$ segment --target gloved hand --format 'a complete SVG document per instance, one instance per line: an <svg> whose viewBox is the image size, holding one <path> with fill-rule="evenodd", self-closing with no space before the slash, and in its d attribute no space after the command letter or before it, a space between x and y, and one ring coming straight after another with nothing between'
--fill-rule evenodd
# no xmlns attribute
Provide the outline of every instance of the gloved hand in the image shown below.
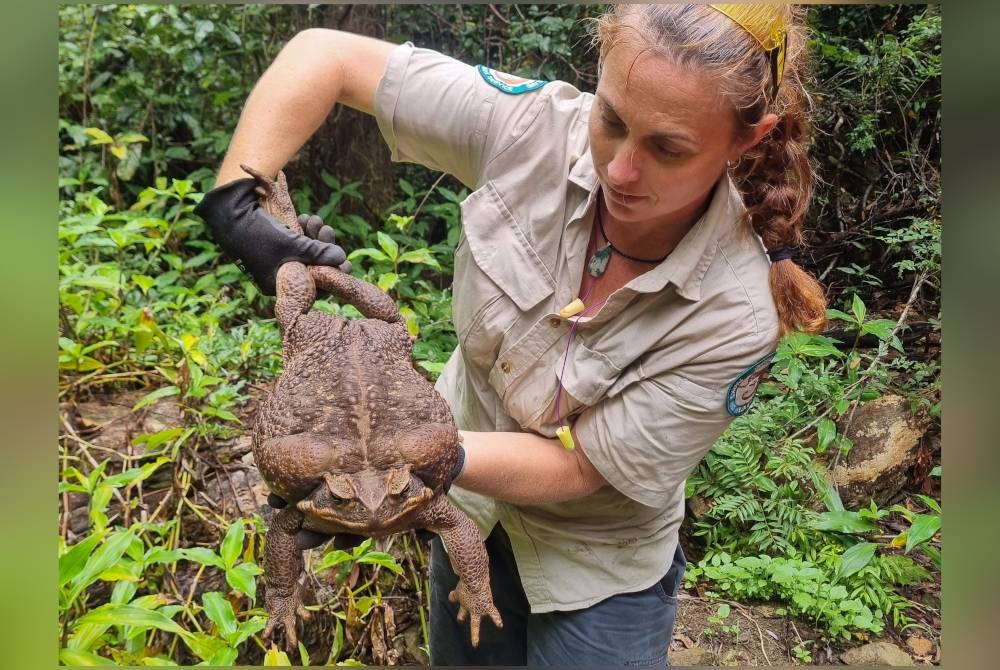
<svg viewBox="0 0 1000 670"><path fill-rule="evenodd" d="M304 232L309 238L317 240L324 243L334 244L336 243L334 230L328 225L324 224L322 220L319 216L303 213L298 215L298 221ZM346 260L337 267L346 274L350 274L353 266L350 261Z"/></svg>
<svg viewBox="0 0 1000 670"><path fill-rule="evenodd" d="M277 269L286 262L297 261L310 265L340 266L347 260L344 250L332 242L332 228L329 242L294 233L261 208L255 191L256 181L250 177L233 181L208 192L193 211L208 225L216 242L224 251L235 259L238 266L251 277L265 295L275 295Z"/></svg>

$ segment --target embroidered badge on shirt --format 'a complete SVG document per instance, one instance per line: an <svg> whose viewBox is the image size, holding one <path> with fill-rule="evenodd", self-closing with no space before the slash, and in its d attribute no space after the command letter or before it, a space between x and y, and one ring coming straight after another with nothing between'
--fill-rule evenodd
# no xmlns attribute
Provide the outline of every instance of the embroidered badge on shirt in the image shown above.
<svg viewBox="0 0 1000 670"><path fill-rule="evenodd" d="M772 352L753 364L733 380L728 389L726 401L727 412L732 416L739 416L745 413L750 407L761 379L768 374L775 352Z"/></svg>
<svg viewBox="0 0 1000 670"><path fill-rule="evenodd" d="M517 95L536 90L544 86L547 82L543 80L534 80L503 73L480 64L481 65L477 65L477 70L484 80L492 86L508 94Z"/></svg>

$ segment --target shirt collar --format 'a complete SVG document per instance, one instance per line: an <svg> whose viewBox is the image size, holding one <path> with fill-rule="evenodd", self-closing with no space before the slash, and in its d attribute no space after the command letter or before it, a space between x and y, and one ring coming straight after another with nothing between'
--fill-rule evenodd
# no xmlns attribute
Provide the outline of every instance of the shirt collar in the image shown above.
<svg viewBox="0 0 1000 670"><path fill-rule="evenodd" d="M702 281L717 252L719 240L735 228L745 212L741 196L727 174L716 183L708 208L665 260L651 271L642 275L631 282L631 288L641 292L655 292L661 290L668 282L676 285L678 294L687 299L695 301L700 299Z"/></svg>

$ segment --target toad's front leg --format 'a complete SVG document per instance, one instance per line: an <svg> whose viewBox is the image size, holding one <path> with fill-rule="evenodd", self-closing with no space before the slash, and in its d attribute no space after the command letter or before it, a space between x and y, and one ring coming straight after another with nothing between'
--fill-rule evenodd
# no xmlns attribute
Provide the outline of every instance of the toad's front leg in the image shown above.
<svg viewBox="0 0 1000 670"><path fill-rule="evenodd" d="M276 282L276 290L275 317L283 336L286 337L292 331L294 323L299 316L308 312L316 299L316 286L308 268L299 261L285 262L277 271Z"/></svg>
<svg viewBox="0 0 1000 670"><path fill-rule="evenodd" d="M458 621L462 622L468 617L470 621L471 645L478 646L481 619L487 615L499 629L503 626L502 619L492 599L489 575L489 559L477 526L463 513L452 505L444 495L439 495L422 512L418 520L424 527L440 536L447 549L450 562L459 579L457 586L449 595L450 600L459 605Z"/></svg>
<svg viewBox="0 0 1000 670"><path fill-rule="evenodd" d="M303 514L292 505L275 512L267 533L264 555L264 581L266 586L265 603L269 618L263 633L264 639L270 639L276 625L280 624L285 629L286 647L290 650L297 646L296 615L308 621L311 615L303 606L298 581L303 568L302 550L296 546L296 534L302 526Z"/></svg>

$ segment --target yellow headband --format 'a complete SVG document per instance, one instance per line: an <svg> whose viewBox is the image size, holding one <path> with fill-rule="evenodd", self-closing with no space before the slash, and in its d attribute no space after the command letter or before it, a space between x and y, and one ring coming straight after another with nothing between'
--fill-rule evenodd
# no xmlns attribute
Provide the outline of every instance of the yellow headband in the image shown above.
<svg viewBox="0 0 1000 670"><path fill-rule="evenodd" d="M759 44L771 60L775 95L783 75L785 53L787 42L787 32L782 5L772 4L731 3L729 4L710 4L711 7L724 14L745 29Z"/></svg>

